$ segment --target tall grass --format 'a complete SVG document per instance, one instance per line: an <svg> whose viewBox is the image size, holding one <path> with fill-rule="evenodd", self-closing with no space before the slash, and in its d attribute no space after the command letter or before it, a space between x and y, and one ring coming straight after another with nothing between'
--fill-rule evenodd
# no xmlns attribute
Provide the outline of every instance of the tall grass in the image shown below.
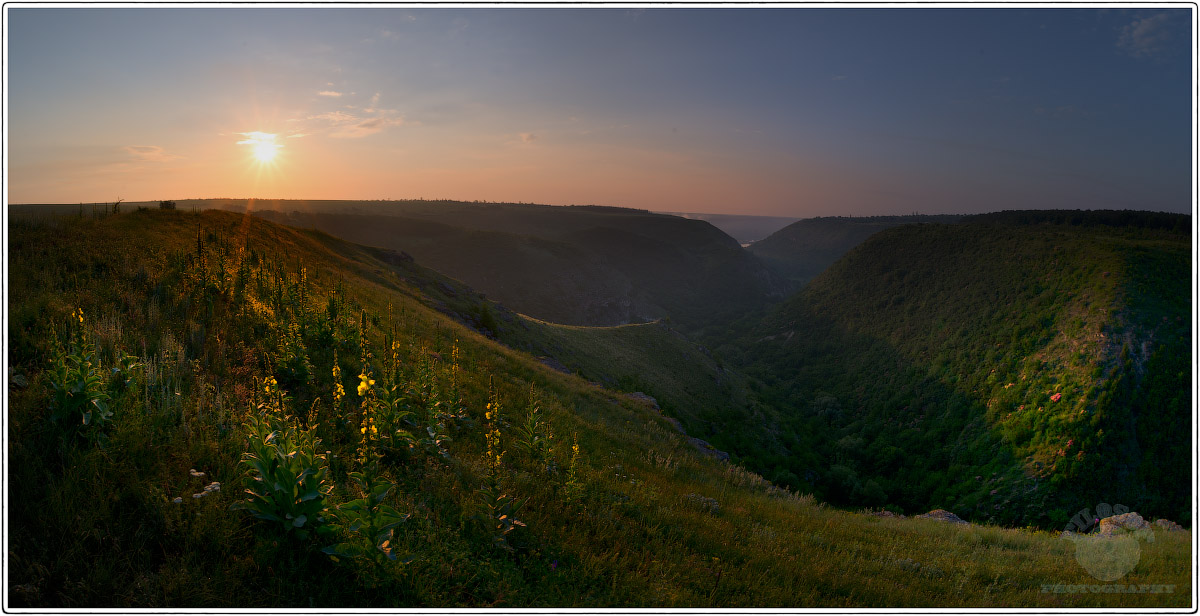
<svg viewBox="0 0 1200 616"><path fill-rule="evenodd" d="M1188 533L1156 535L1129 580L1176 585L1176 593L1155 595L1046 594L1040 584L1087 581L1064 541L1043 533L879 518L831 510L745 470L700 457L662 418L636 401L547 368L521 352L500 345L426 307L409 281L428 275L411 264L385 264L362 247L228 213L149 210L91 219L10 227L9 504L9 596L13 607L65 608L230 607L253 608L627 606L1180 606L1190 602ZM79 309L87 316L76 336L98 342L93 366L112 402L104 439L68 438L49 410L60 346L71 341L62 325Z"/></svg>

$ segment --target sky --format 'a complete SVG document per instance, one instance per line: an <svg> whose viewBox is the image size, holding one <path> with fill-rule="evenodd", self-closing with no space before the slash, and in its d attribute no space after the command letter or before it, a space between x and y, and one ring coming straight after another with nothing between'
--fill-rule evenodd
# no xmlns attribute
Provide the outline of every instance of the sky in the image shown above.
<svg viewBox="0 0 1200 616"><path fill-rule="evenodd" d="M1190 212L1193 198L1193 11L1189 8L1069 9L1010 5L997 8L557 7L552 8L272 7L251 4L220 7L42 8L6 4L6 196L9 203L64 203L203 198L387 199L414 198L609 205L663 211L793 216L965 213L1030 208L1137 209Z"/></svg>

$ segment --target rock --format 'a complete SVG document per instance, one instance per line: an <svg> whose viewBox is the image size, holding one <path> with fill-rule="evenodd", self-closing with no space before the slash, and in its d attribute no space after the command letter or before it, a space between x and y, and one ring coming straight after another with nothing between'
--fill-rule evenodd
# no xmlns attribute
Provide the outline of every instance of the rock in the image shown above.
<svg viewBox="0 0 1200 616"><path fill-rule="evenodd" d="M727 461L731 458L729 453L715 449L712 445L701 439L694 437L689 437L688 441L704 455L715 458L719 460Z"/></svg>
<svg viewBox="0 0 1200 616"><path fill-rule="evenodd" d="M394 265L399 265L405 263L413 263L413 257L404 251L398 251L391 249L383 249L380 255L382 260L387 263Z"/></svg>
<svg viewBox="0 0 1200 616"><path fill-rule="evenodd" d="M869 515L877 517L896 518L905 518L904 514L897 514L891 511L886 510L872 511L869 510L865 512L868 516Z"/></svg>
<svg viewBox="0 0 1200 616"><path fill-rule="evenodd" d="M655 398L642 392L633 392L625 394L627 397L638 401L646 402L656 410L661 410Z"/></svg>
<svg viewBox="0 0 1200 616"><path fill-rule="evenodd" d="M1181 525L1166 519L1158 519L1153 523L1163 530L1170 531L1186 531Z"/></svg>
<svg viewBox="0 0 1200 616"><path fill-rule="evenodd" d="M927 513L914 516L917 518L925 518L958 524L970 524L951 512L943 509L936 509Z"/></svg>
<svg viewBox="0 0 1200 616"><path fill-rule="evenodd" d="M680 421L676 418L666 417L666 419L678 432L682 434L686 434L686 432Z"/></svg>
<svg viewBox="0 0 1200 616"><path fill-rule="evenodd" d="M541 363L552 369L565 374L572 374L569 368L554 358L548 356L538 357L538 359Z"/></svg>
<svg viewBox="0 0 1200 616"><path fill-rule="evenodd" d="M1132 534L1142 534L1149 532L1150 526L1137 512L1129 512L1124 514L1108 517L1101 519L1096 534L1103 537L1111 537L1115 535Z"/></svg>

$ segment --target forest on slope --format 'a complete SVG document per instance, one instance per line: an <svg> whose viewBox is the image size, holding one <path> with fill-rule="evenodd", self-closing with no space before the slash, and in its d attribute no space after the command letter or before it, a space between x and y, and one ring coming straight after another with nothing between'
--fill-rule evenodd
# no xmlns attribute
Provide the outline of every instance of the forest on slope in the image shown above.
<svg viewBox="0 0 1200 616"><path fill-rule="evenodd" d="M1168 594L1046 594L1046 583L1090 583L1070 544L1046 532L872 516L829 508L787 485L838 504L861 506L877 487L893 504L892 476L867 474L877 443L864 438L877 418L902 439L884 454L919 463L909 478L966 452L990 459L999 477L1016 476L979 446L1020 447L1038 462L1046 441L972 440L971 424L949 451L921 433L953 434L955 418L911 415L946 403L992 423L1003 409L981 409L976 388L1011 394L998 403L1088 410L1106 433L1084 434L1089 454L1139 446L1146 457L1118 458L1112 467L1126 505L1191 522L1170 507L1183 486L1165 465L1127 464L1173 453L1191 429L1160 408L1189 408L1188 391L1175 388L1188 363L1176 340L1190 338L1186 299L1176 288L1189 260L1180 234L1171 230L998 223L896 228L861 246L748 335L710 353L664 324L571 329L521 318L398 251L368 247L234 213L141 210L108 216L13 216L9 228L9 598L20 607L769 606L1182 606L1191 598L1190 534L1157 529L1125 583L1174 585ZM656 388L663 412L677 414L689 432L718 418L727 399L744 417L729 464L701 451L647 400L614 390ZM1004 237L1020 248L1018 265L979 270L997 291L922 278L951 254L993 258ZM889 309L878 286L903 282L929 297L911 311ZM1079 490L1080 465L1064 465L1034 480ZM762 372L797 357L806 358L792 386ZM1009 369L994 376L964 370L979 351ZM985 320L1010 316L991 293L1008 293L1024 312L988 330ZM975 317L978 298L951 311L937 300L982 295L996 312ZM586 378L545 365L545 352L558 353ZM1080 428L1065 415L1045 414L1047 430ZM1005 519L956 504L951 508L980 523ZM973 326L1009 342L973 339ZM812 438L811 459L796 454L801 440ZM1019 375L1027 370L1018 391L998 384ZM1139 441L1115 430L1133 420ZM883 382L877 367L904 369ZM878 253L906 255L902 262L878 260ZM1122 348L1089 339L1097 330ZM773 484L748 468L773 471ZM886 423L898 411L909 427ZM1108 363L1085 363L1097 351ZM821 381L816 399L804 389Z"/></svg>
<svg viewBox="0 0 1200 616"><path fill-rule="evenodd" d="M849 253L761 322L747 324L742 337L717 349L761 384L761 398L788 418L792 455L756 464L773 480L841 502L875 506L895 505L907 511L943 506L965 517L999 523L1061 526L1077 503L1120 502L1139 510L1190 522L1190 249L1186 217L1130 213L1118 221L1100 213L1005 213L948 224L909 225L882 231Z"/></svg>

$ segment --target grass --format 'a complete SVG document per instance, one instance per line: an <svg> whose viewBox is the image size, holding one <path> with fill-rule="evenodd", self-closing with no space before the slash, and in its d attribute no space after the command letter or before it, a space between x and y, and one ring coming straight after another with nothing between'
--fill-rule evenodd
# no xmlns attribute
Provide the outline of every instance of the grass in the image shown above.
<svg viewBox="0 0 1200 616"><path fill-rule="evenodd" d="M660 607L829 606L1187 606L1191 598L1189 533L1157 533L1128 579L1176 586L1171 595L1046 594L1040 584L1087 582L1064 541L1044 533L889 519L836 510L771 484L753 473L700 456L667 422L644 404L579 378L557 372L429 307L449 299L438 276L386 254L327 236L225 212L136 211L98 220L72 217L10 220L10 367L8 407L8 600L17 608L254 608L628 606ZM231 506L246 498L250 418L269 416L321 439L310 446L328 468L328 508L345 508L367 496L350 475L370 468L392 488L378 501L405 517L378 557L330 559L324 548L353 539L351 528L305 534ZM66 340L71 327L94 346L114 416L104 428L52 420L49 408L55 342ZM445 420L448 458L362 436L365 417L385 418L377 402L393 399L415 413L406 428L419 437L432 400ZM492 467L505 496L524 501L516 515L524 524L495 541L495 522L478 498ZM544 460L520 452L518 430L535 395L551 449ZM131 386L111 375L114 360L127 353L141 366ZM484 427L499 429L500 464L490 455ZM367 353L376 388L358 391ZM335 402L335 351L345 398ZM500 402L499 420L486 417L488 401ZM568 479L574 443L579 445L573 483ZM222 489L196 498L214 480Z"/></svg>

